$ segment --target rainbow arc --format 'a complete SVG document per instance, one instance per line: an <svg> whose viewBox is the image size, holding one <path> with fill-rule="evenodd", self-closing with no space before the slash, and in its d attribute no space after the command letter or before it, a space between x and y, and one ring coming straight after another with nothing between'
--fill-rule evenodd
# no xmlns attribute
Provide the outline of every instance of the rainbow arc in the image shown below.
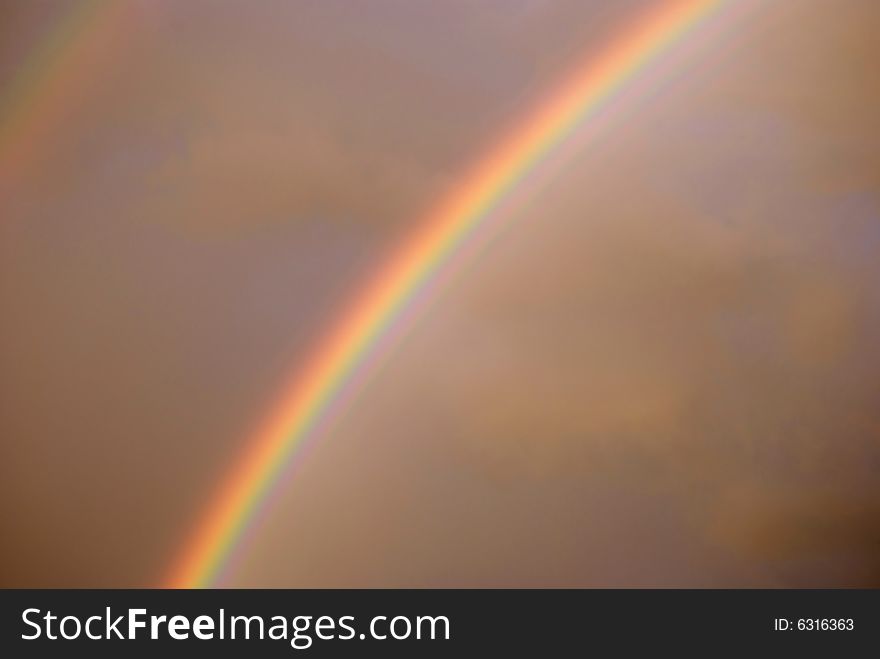
<svg viewBox="0 0 880 659"><path fill-rule="evenodd" d="M662 0L629 26L601 52L586 57L561 84L551 90L521 122L462 177L458 186L415 224L416 228L354 297L309 356L304 367L293 374L274 405L243 444L243 451L219 486L170 569L163 585L171 587L202 587L216 584L256 519L285 480L302 448L319 436L326 422L345 407L341 403L364 381L363 372L396 337L396 330L443 279L458 268L469 248L498 227L503 204L515 201L514 192L524 186L580 128L595 122L624 87L636 81L658 57L725 4L722 0ZM118 37L121 17L129 5L121 0L80 0L51 27L9 84L0 93L0 184L26 174L28 168L51 144L53 130L63 123L66 110L82 92L85 79L98 65L110 39Z"/></svg>
<svg viewBox="0 0 880 659"><path fill-rule="evenodd" d="M277 488L281 486L304 445L320 434L321 425L341 407L336 404L360 380L359 374L425 291L434 290L431 284L456 267L466 246L480 233L495 210L581 126L588 122L653 60L720 6L720 0L676 0L662 3L654 11L644 15L597 56L589 56L564 83L550 93L516 129L462 178L461 185L417 223L417 228L350 303L312 354L306 366L294 375L275 406L244 445L244 449L173 566L165 583L168 587L202 587L216 584L231 556Z"/></svg>

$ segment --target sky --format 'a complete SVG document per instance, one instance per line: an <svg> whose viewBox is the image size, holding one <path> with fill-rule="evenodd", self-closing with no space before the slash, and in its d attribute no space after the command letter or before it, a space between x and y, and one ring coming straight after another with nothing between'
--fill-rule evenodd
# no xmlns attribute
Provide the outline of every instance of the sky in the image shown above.
<svg viewBox="0 0 880 659"><path fill-rule="evenodd" d="M527 204L505 210L504 230L443 289L347 411L315 442L239 552L225 583L236 586L381 587L880 586L880 154L879 5L871 0L747 1L748 7L706 34L697 29L678 52L635 81L594 133L575 139L567 161ZM488 0L481 2L181 2L128 0L108 56L93 64L41 148L0 191L0 586L150 586L159 582L284 381L302 365L353 291L470 166L585 56L601 50L657 0ZM0 90L7 89L44 33L73 2L6 2L0 10Z"/></svg>

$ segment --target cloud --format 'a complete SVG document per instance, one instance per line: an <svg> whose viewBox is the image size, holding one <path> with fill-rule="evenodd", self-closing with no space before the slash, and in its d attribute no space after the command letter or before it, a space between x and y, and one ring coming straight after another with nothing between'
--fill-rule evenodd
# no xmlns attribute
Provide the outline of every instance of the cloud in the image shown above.
<svg viewBox="0 0 880 659"><path fill-rule="evenodd" d="M653 93L610 105L603 127L533 201L505 218L507 229L442 295L353 406L304 459L243 561L240 583L274 585L876 585L880 362L875 340L880 332L880 184L876 130L877 3L807 1L762 7L701 50L701 62ZM0 528L6 537L0 582L19 585L143 585L156 578L289 371L296 369L364 274L507 126L534 104L585 49L600 48L646 1L622 2L412 2L220 3L150 3L119 61L65 124L51 155L12 196L0 230L0 357L0 446L9 475L0 486ZM4 5L1 24L37 26L52 8L14 10ZM14 69L25 44L0 52L0 79Z"/></svg>

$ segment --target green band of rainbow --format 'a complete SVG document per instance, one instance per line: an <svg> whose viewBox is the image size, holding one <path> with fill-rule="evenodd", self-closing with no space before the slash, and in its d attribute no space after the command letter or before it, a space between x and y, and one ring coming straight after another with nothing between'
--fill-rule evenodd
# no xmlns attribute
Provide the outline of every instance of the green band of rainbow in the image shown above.
<svg viewBox="0 0 880 659"><path fill-rule="evenodd" d="M395 330L412 305L432 289L431 284L458 265L461 256L487 226L493 210L512 197L512 193L579 128L595 118L608 101L645 66L721 5L723 0L663 0L654 11L642 17L599 57L590 57L495 149L462 178L462 184L417 224L418 228L343 312L302 370L295 373L270 413L244 445L244 452L224 481L170 571L166 584L177 588L213 585L227 564L231 554L292 465L294 454L316 435L342 399L362 380L363 371L384 345L394 340ZM127 4L121 0L78 0L50 28L13 78L0 91L0 188L23 175L50 145L49 135L58 127L106 52L109 41L119 37L119 19Z"/></svg>
<svg viewBox="0 0 880 659"><path fill-rule="evenodd" d="M455 258L478 231L494 209L576 129L592 118L617 91L658 55L722 4L719 0L676 0L662 3L657 10L642 18L599 57L592 57L463 180L461 187L419 223L419 227L346 309L332 330L311 356L307 366L295 374L270 414L245 443L243 454L225 480L169 574L165 584L172 587L197 587L213 585L262 506L291 466L293 456L307 439L315 435L339 399L412 303L440 272L455 266Z"/></svg>

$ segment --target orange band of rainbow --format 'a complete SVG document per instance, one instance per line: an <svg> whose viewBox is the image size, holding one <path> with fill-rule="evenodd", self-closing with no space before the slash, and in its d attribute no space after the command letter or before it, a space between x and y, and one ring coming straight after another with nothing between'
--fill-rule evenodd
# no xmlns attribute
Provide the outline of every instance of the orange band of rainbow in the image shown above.
<svg viewBox="0 0 880 659"><path fill-rule="evenodd" d="M231 554L274 488L281 482L298 448L318 430L336 400L340 397L418 295L445 270L453 266L453 259L484 223L493 210L577 128L590 120L616 92L650 62L721 4L720 0L671 0L637 22L598 57L591 57L504 141L463 178L462 185L423 219L414 235L393 255L348 307L313 354L305 368L295 374L276 406L245 443L244 449L170 571L164 585L171 587L200 587L215 584Z"/></svg>

